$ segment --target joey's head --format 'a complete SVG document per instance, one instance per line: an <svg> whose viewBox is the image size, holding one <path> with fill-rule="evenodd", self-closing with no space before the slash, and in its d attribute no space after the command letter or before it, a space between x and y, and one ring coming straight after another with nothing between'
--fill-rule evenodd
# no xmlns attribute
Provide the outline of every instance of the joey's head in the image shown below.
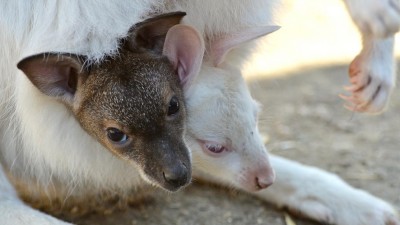
<svg viewBox="0 0 400 225"><path fill-rule="evenodd" d="M188 112L188 144L191 148L196 169L228 183L234 183L236 187L240 187L248 191L256 191L267 187L273 183L275 176L274 171L269 162L268 155L257 126L257 116L259 112L259 104L252 98L240 71L228 62L224 62L225 55L232 49L243 43L274 31L278 27L258 27L245 30L241 33L218 38L212 41L207 52L209 53L207 61L202 67L199 75L185 93Z"/></svg>
<svg viewBox="0 0 400 225"><path fill-rule="evenodd" d="M127 38L122 41L120 52L117 56L109 57L102 62L88 67L84 66L87 57L81 55L45 53L28 57L18 63L18 67L41 92L62 102L71 110L83 129L96 139L111 152L121 158L129 161L137 168L144 179L149 182L170 191L175 191L190 182L191 176L191 157L183 139L186 120L186 111L182 89L186 84L186 79L197 74L201 63L204 50L203 44L197 32L189 26L177 25L185 13L169 13L149 19L136 25L131 29Z"/></svg>

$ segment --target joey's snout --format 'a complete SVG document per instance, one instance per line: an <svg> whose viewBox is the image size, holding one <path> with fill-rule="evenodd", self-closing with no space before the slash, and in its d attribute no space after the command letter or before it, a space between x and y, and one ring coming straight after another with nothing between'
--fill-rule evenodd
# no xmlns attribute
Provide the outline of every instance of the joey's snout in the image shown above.
<svg viewBox="0 0 400 225"><path fill-rule="evenodd" d="M254 186L256 187L256 191L258 188L259 190L264 189L272 185L275 180L275 173L274 169L269 166L268 167L262 168L253 172L254 182Z"/></svg>
<svg viewBox="0 0 400 225"><path fill-rule="evenodd" d="M174 165L168 165L163 171L163 176L166 183L172 187L178 187L178 188L185 185L189 183L191 175L189 170L185 164L183 163L178 163Z"/></svg>
<svg viewBox="0 0 400 225"><path fill-rule="evenodd" d="M184 142L177 137L173 137L169 136L156 139L152 139L147 142L140 151L142 154L146 154L143 161L139 160L146 178L158 186L168 191L176 191L190 183L192 174L191 167L191 158L190 153ZM146 147L151 145L151 148Z"/></svg>
<svg viewBox="0 0 400 225"><path fill-rule="evenodd" d="M190 183L191 179L191 163L189 153L185 154L179 154L182 151L176 151L176 148L175 151L171 152L163 157L159 162L160 169L154 177L161 187L169 191L176 191L182 187ZM173 154L177 152L178 154Z"/></svg>
<svg viewBox="0 0 400 225"><path fill-rule="evenodd" d="M252 192L261 190L266 188L270 186L274 183L275 179L275 173L273 168L268 165L259 165L259 166L246 170L240 180L240 183L243 188L248 191Z"/></svg>

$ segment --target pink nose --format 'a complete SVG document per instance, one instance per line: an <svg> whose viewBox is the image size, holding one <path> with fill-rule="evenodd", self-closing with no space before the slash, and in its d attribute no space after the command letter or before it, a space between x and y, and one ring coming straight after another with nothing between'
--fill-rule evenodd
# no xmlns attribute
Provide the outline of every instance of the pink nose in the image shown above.
<svg viewBox="0 0 400 225"><path fill-rule="evenodd" d="M273 184L274 181L271 179L265 180L259 179L257 176L255 179L255 183L258 189L264 189L268 187Z"/></svg>
<svg viewBox="0 0 400 225"><path fill-rule="evenodd" d="M255 178L255 184L258 190L264 189L268 187L274 183L275 179L275 173L273 169L271 168L270 167L268 172L264 171L258 173Z"/></svg>

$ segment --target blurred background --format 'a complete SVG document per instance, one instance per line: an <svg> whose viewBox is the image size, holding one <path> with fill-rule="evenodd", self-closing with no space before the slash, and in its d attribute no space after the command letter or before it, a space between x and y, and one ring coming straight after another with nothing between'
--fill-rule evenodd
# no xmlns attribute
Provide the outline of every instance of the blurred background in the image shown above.
<svg viewBox="0 0 400 225"><path fill-rule="evenodd" d="M358 32L345 8L343 1L339 0L326 0L322 1L308 0L284 0L281 9L277 9L277 22L282 28L276 32L268 36L250 61L247 67L246 73L248 77L261 76L272 76L296 70L303 67L315 66L319 66L343 63L348 64L361 49L361 39ZM400 55L400 45L396 45L396 55ZM397 42L400 42L400 37L397 35Z"/></svg>

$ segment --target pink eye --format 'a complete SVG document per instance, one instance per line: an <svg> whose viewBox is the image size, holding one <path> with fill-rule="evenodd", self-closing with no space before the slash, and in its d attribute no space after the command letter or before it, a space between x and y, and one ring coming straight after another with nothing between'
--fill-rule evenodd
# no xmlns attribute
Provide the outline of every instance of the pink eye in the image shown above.
<svg viewBox="0 0 400 225"><path fill-rule="evenodd" d="M226 150L224 146L218 144L214 144L209 143L205 144L205 146L207 149L213 153L217 153L215 154L221 153Z"/></svg>

